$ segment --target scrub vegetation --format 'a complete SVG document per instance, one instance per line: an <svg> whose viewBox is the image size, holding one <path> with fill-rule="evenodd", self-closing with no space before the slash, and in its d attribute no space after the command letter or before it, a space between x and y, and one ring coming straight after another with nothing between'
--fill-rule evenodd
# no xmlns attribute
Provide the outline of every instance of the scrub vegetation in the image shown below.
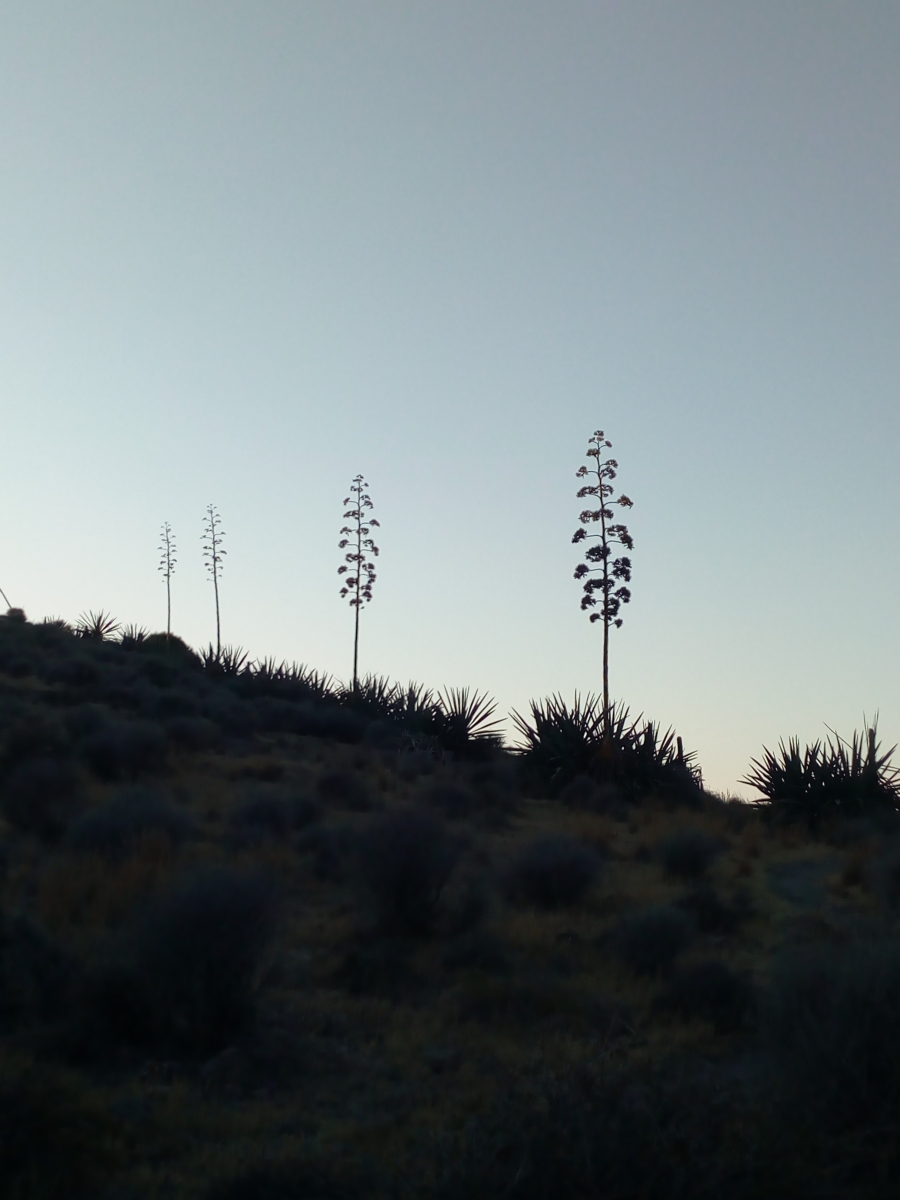
<svg viewBox="0 0 900 1200"><path fill-rule="evenodd" d="M900 1186L900 938L900 825L896 774L874 731L802 750L792 741L750 766L758 804L713 795L675 734L598 697L535 701L506 746L491 698L467 689L437 691L368 676L347 687L307 667L254 659L226 645L198 654L176 636L120 626L107 612L32 624L14 609L0 619L0 1192L11 1200L82 1197L103 1200L305 1200L329 1198L588 1200L894 1196Z"/></svg>

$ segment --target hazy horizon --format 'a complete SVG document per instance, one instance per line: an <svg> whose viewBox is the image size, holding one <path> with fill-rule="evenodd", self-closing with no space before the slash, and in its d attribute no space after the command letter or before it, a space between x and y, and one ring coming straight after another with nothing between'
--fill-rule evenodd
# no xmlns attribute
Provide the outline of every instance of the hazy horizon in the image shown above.
<svg viewBox="0 0 900 1200"><path fill-rule="evenodd" d="M215 612L199 548L206 505L218 506L228 552L221 585L223 642L349 678L353 613L339 595L341 503L358 471L366 477L381 527L374 599L361 615L360 672L489 691L503 713L550 694L600 691L602 634L579 609L576 474L595 428L611 438L634 541L632 599L610 641L612 696L682 735L712 788L732 791L764 744L857 729L877 711L884 745L900 741L896 434L900 425L897 240L900 12L895 5L647 3L318 4L37 2L0 9L0 140L5 168L0 210L0 386L4 400L0 588L34 620L104 608L122 621L164 630L167 603L157 547L166 519L178 539L172 629L197 647L215 640Z"/></svg>

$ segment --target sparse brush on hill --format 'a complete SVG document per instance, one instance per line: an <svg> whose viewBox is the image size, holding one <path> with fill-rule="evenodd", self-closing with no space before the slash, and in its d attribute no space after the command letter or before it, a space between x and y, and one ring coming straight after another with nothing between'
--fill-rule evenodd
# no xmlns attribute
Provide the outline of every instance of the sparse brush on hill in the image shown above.
<svg viewBox="0 0 900 1200"><path fill-rule="evenodd" d="M832 731L826 741L807 745L801 753L798 738L781 741L777 754L765 748L761 759L753 760L748 775L740 781L754 788L763 796L756 804L777 818L787 822L804 821L811 830L827 817L860 817L882 810L897 810L900 806L900 769L890 765L896 746L881 754L876 723L866 734L854 732L849 742Z"/></svg>

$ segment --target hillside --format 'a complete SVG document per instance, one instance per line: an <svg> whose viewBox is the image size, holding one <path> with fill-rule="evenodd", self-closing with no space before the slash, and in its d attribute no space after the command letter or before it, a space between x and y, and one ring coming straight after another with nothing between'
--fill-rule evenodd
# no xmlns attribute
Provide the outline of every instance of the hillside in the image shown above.
<svg viewBox="0 0 900 1200"><path fill-rule="evenodd" d="M0 1182L8 1200L39 1197L206 1200L317 1200L359 1197L643 1198L889 1196L900 1183L900 945L895 937L900 868L896 814L824 824L816 834L690 786L643 791L578 776L554 796L536 784L523 757L457 725L419 733L331 698L317 679L202 660L175 638L78 636L60 623L31 624L14 613L0 619L0 767L2 938L0 942Z"/></svg>

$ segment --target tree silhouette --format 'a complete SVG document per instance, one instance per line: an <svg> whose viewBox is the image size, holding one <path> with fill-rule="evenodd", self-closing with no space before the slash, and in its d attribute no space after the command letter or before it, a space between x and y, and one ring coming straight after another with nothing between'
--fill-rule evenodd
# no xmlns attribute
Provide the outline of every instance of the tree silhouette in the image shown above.
<svg viewBox="0 0 900 1200"><path fill-rule="evenodd" d="M207 508L202 539L203 559L214 585L216 614L216 656L218 661L221 654L220 608L218 583L222 570L222 561L227 552L220 546L225 533L220 528L221 520L217 510L211 503Z"/></svg>
<svg viewBox="0 0 900 1200"><path fill-rule="evenodd" d="M158 569L163 575L167 590L167 637L171 639L171 579L176 563L176 546L170 523L165 521L161 533L162 540L159 547L161 557Z"/></svg>
<svg viewBox="0 0 900 1200"><path fill-rule="evenodd" d="M600 611L591 613L590 622L603 621L603 693L604 721L609 713L608 650L610 624L621 628L620 607L631 600L631 593L626 585L631 580L631 559L625 555L612 559L613 545L620 545L629 551L633 549L633 541L625 525L613 521L614 515L611 504L630 509L633 502L624 494L612 500L614 489L611 482L616 478L618 463L613 458L604 458L604 451L612 446L602 430L596 430L590 439L586 456L594 460L594 466L582 465L576 473L577 478L594 478L596 482L584 485L577 492L578 498L595 497L599 504L599 508L582 510L579 518L581 525L572 538L573 543L589 540L595 542L585 550L585 562L580 563L573 574L576 579L584 579L581 609L586 610L597 607L599 593ZM588 533L587 528L599 525L599 532Z"/></svg>
<svg viewBox="0 0 900 1200"><path fill-rule="evenodd" d="M368 486L362 475L357 475L352 482L350 495L343 502L345 506L351 506L343 513L344 519L353 522L341 528L341 539L338 544L341 549L352 547L345 556L345 564L338 568L338 575L348 575L339 593L342 598L349 596L349 604L354 610L353 692L358 690L358 654L359 620L361 607L372 600L372 588L376 578L374 567L367 555L378 556L379 550L370 536L371 526L379 527L379 522L373 517L367 517L366 512L374 507L366 490Z"/></svg>

